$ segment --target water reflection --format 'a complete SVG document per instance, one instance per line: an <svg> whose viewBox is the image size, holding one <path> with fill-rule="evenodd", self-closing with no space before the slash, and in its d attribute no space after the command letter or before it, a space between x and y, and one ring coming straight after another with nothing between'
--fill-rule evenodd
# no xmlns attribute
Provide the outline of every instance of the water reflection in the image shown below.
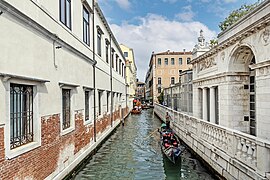
<svg viewBox="0 0 270 180"><path fill-rule="evenodd" d="M148 135L160 126L161 122L154 116L152 108L144 111L141 115L131 115L126 119L124 127L120 126L112 136L107 140L93 157L77 175L74 179L79 180L87 179L94 180L156 180L203 179L212 179L212 178L196 159L194 159L188 151L185 151L181 160L176 164L172 164L162 153L159 144L159 133L154 133L152 137Z"/></svg>

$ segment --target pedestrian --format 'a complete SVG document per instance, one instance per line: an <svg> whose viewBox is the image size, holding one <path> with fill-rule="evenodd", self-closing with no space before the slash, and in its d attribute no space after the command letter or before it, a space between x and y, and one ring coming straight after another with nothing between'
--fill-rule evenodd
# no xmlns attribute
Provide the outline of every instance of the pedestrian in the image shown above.
<svg viewBox="0 0 270 180"><path fill-rule="evenodd" d="M170 123L171 117L167 111L166 114L166 118L165 116L166 120L166 124L168 130L170 127Z"/></svg>

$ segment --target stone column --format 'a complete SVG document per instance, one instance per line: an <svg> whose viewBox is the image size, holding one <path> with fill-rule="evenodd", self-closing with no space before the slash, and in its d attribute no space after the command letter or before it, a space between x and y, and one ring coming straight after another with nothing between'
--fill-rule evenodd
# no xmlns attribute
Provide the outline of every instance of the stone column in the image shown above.
<svg viewBox="0 0 270 180"><path fill-rule="evenodd" d="M215 123L215 112L216 114L215 109L215 87L211 87L210 90L210 122Z"/></svg>
<svg viewBox="0 0 270 180"><path fill-rule="evenodd" d="M207 88L203 88L203 98L202 96L203 104L202 102L203 106L202 108L203 110L203 120L207 121Z"/></svg>

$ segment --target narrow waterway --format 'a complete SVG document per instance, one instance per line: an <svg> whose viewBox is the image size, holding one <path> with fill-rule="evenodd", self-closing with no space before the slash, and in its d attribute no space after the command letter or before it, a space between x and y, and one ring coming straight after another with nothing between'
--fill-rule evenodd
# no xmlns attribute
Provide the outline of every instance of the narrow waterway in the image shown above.
<svg viewBox="0 0 270 180"><path fill-rule="evenodd" d="M125 121L125 126L120 126L89 161L74 178L77 180L82 180L84 179L95 180L166 180L187 179L210 180L213 178L196 158L195 160L188 150L185 151L181 160L176 164L172 164L162 153L159 143L159 134L154 132L153 136L149 136L153 130L157 129L161 124L160 120L153 114L153 109L143 110L142 115L130 115Z"/></svg>

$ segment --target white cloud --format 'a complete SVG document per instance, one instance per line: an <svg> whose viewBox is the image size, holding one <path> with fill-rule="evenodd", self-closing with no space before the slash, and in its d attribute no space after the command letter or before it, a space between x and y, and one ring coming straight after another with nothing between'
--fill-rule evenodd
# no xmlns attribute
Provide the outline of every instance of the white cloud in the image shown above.
<svg viewBox="0 0 270 180"><path fill-rule="evenodd" d="M171 21L162 16L154 14L149 14L145 17L139 17L140 21L139 25L128 24L127 21L121 25L112 24L111 27L113 32L119 43L122 43L133 49L135 54L135 61L137 66L138 72L138 78L142 81L144 81L150 58L152 51L157 52L163 52L168 50L173 51L182 51L184 48L187 51L191 51L197 42L197 38L199 34L200 29L202 29L207 40L211 39L216 36L216 33L210 30L203 24L199 22L187 22Z"/></svg>
<svg viewBox="0 0 270 180"><path fill-rule="evenodd" d="M192 10L192 6L190 5L188 6L183 7L184 11L184 12L177 14L176 15L177 18L183 21L192 21L195 15L195 14Z"/></svg>
<svg viewBox="0 0 270 180"><path fill-rule="evenodd" d="M117 3L120 7L121 8L125 10L128 10L131 6L131 2L130 4L129 0L116 0Z"/></svg>

